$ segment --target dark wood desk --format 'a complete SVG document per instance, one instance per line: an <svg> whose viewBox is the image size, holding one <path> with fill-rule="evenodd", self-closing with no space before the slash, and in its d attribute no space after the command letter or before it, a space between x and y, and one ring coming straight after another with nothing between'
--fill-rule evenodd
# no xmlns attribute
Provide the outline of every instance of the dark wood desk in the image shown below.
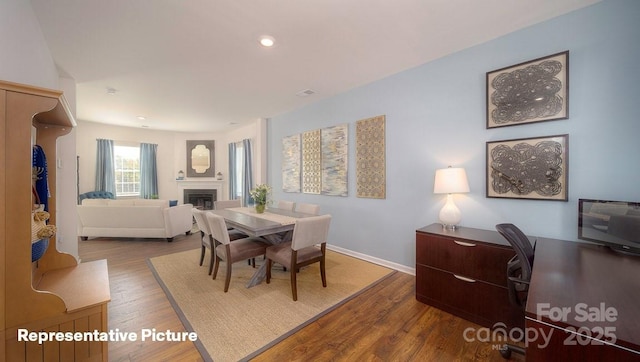
<svg viewBox="0 0 640 362"><path fill-rule="evenodd" d="M542 340L528 341L527 360L539 361L560 360L585 361L640 361L640 256L627 256L596 245L566 241L538 238L536 246L533 270L526 309L526 327L552 334L547 346ZM591 316L595 321L582 321L584 316ZM612 317L614 310L617 315Z"/></svg>

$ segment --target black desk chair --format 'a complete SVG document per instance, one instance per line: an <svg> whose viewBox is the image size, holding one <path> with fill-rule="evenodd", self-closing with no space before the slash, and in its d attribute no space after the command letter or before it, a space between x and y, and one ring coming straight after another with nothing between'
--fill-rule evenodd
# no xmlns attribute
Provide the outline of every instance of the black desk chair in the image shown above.
<svg viewBox="0 0 640 362"><path fill-rule="evenodd" d="M510 302L524 309L526 305L527 294L531 278L534 255L534 249L526 236L519 228L512 224L506 223L496 225L496 230L509 242L516 252L516 255L507 263L507 282ZM501 355L506 359L510 359L512 351L513 352L525 355L525 349L519 346L509 344L505 344L500 351Z"/></svg>

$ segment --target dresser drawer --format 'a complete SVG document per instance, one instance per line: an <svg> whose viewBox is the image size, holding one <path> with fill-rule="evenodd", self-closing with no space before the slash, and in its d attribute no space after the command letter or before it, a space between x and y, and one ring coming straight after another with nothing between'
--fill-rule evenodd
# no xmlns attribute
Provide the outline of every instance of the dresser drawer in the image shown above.
<svg viewBox="0 0 640 362"><path fill-rule="evenodd" d="M524 323L524 311L510 304L507 288L498 286L422 265L418 265L416 269L416 275L421 281L416 287L416 295L419 300L455 315L487 327L491 327L496 323L500 322L504 323L509 327L522 327Z"/></svg>
<svg viewBox="0 0 640 362"><path fill-rule="evenodd" d="M515 251L509 247L483 243L471 240L460 239L452 237L444 237L428 234L418 233L416 238L416 263L447 271L462 276L505 287L507 278L506 273L507 262L515 255Z"/></svg>

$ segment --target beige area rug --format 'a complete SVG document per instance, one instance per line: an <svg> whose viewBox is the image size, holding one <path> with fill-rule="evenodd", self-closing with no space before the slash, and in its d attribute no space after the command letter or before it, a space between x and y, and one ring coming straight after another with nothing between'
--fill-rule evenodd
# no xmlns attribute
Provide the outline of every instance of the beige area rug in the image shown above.
<svg viewBox="0 0 640 362"><path fill-rule="evenodd" d="M225 264L222 264L216 280L207 275L209 265L198 266L200 249L151 258L150 266L182 320L187 330L197 332L199 340L195 343L205 360L224 361L247 360L255 356L395 272L393 270L335 252L327 251L326 269L327 277L327 288L322 287L318 263L302 269L298 276L298 302L292 300L289 276L280 266L273 267L271 284L262 283L252 288L245 287L255 270L243 262L234 264L229 292L224 294Z"/></svg>

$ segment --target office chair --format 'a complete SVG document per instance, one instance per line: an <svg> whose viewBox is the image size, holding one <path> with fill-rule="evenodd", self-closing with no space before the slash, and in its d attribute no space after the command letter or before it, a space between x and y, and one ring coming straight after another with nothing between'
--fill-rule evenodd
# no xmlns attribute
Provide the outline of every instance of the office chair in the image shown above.
<svg viewBox="0 0 640 362"><path fill-rule="evenodd" d="M507 223L495 225L496 230L509 242L516 252L516 255L507 263L507 283L510 302L515 305L523 309L526 305L527 294L531 278L534 255L534 250L528 238L519 228L512 224ZM511 353L514 352L524 355L526 350L519 346L509 344L505 344L499 351L503 358L508 359L511 357Z"/></svg>

